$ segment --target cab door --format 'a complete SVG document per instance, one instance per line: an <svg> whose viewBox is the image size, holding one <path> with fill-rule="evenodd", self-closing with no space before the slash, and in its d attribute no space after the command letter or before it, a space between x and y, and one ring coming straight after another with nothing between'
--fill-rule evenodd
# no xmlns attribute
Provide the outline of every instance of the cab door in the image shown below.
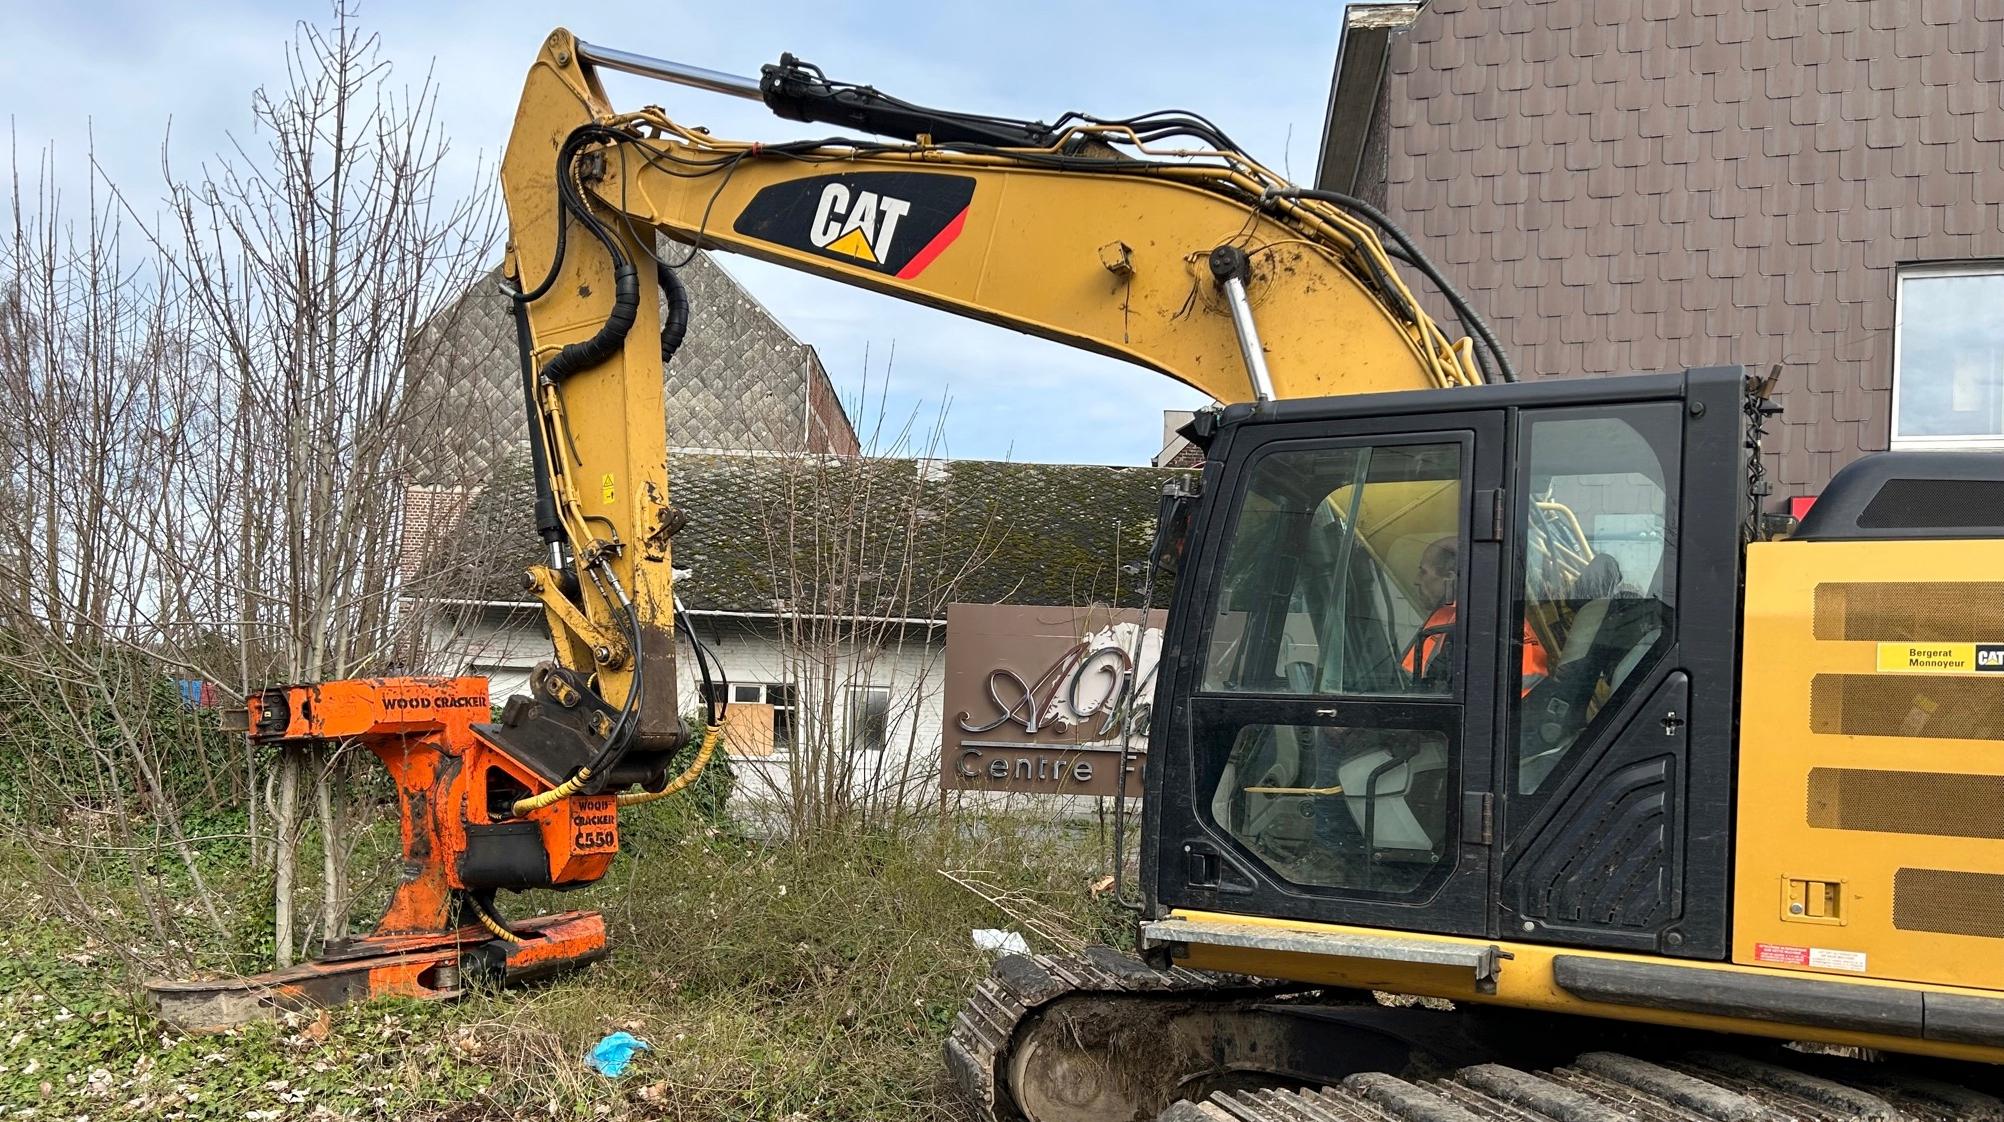
<svg viewBox="0 0 2004 1122"><path fill-rule="evenodd" d="M1179 582L1163 666L1177 668L1159 698L1147 789L1156 811L1147 854L1158 906L1475 935L1491 934L1490 844L1497 680L1503 425L1496 411L1241 425L1230 433Z"/></svg>

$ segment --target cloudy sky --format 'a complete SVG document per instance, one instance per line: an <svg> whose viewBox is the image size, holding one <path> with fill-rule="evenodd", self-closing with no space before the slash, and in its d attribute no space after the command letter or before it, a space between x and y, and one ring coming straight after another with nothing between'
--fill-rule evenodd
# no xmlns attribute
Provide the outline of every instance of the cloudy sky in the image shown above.
<svg viewBox="0 0 2004 1122"><path fill-rule="evenodd" d="M506 0L461 3L359 0L361 22L379 33L398 82L418 83L431 68L462 183L493 162L507 137L522 76L549 28L563 23L587 41L746 75L790 50L839 79L872 84L908 100L958 109L1048 120L1068 108L1115 116L1174 106L1204 113L1266 163L1311 178L1341 18L1342 0L1320 3L1043 3L796 2L535 4ZM329 10L317 0L0 1L0 101L24 164L52 142L70 192L82 189L87 135L107 173L141 201L160 195L162 142L171 127L170 158L185 171L249 132L251 91L284 82L283 48L301 20L327 22ZM859 428L880 412L930 422L944 405L946 455L1060 462L1145 463L1160 444L1160 412L1199 404L1202 397L1153 372L749 260L726 257L723 263L800 338L818 347L846 402L869 390ZM744 139L786 140L827 130L774 119L758 104L612 74L607 81L616 105L663 104L676 118Z"/></svg>

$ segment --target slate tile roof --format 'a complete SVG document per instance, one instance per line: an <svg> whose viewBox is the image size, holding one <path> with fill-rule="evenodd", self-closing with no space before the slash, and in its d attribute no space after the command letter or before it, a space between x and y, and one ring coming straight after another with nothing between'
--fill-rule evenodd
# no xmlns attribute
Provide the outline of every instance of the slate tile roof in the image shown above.
<svg viewBox="0 0 2004 1122"><path fill-rule="evenodd" d="M1143 562L1154 537L1157 500L1165 483L1189 473L1172 469L970 461L671 452L671 501L691 518L672 544L679 594L690 609L767 614L785 610L943 619L948 601L1050 605L1135 601L1134 563ZM525 456L511 455L470 503L446 561L473 570L461 598L520 601L520 572L542 556L531 526L533 493ZM1168 581L1161 581L1155 601L1166 605Z"/></svg>
<svg viewBox="0 0 2004 1122"><path fill-rule="evenodd" d="M1839 465L1888 444L1895 266L1903 263L2004 257L2004 0L1430 0L1391 45L1383 101L1383 196L1391 216L1424 235L1424 245L1495 327L1523 370L1541 376L1600 375L1732 363L1762 368L1781 362L1786 412L1769 439L1770 466L1783 494L1815 492Z"/></svg>
<svg viewBox="0 0 2004 1122"><path fill-rule="evenodd" d="M815 350L798 340L706 254L698 253L680 270L691 304L691 324L683 347L664 371L664 409L669 443L683 448L854 453L859 443ZM459 449L466 477L478 481L527 437L514 326L508 298L497 289L498 271L469 290L441 321L448 334L432 367L418 372L420 383L452 394L441 439ZM685 250L669 249L677 260Z"/></svg>

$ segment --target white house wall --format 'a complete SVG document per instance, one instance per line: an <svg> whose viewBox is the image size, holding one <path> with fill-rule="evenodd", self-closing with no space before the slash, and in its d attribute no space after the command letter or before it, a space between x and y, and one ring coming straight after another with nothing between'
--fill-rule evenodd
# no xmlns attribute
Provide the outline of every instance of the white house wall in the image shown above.
<svg viewBox="0 0 2004 1122"><path fill-rule="evenodd" d="M891 691L886 747L882 753L863 753L856 761L849 780L857 791L873 791L904 782L908 798L936 798L938 762L941 748L944 627L904 627L904 637L886 645L870 662L867 674L856 665L861 658L842 658L832 673L839 691L851 685L885 687ZM715 653L727 678L734 683L784 683L789 679L788 655L771 620L706 616L692 615L698 633ZM732 757L739 795L747 801L785 803L791 796L791 777L802 762L798 755L777 753L770 757ZM678 659L678 691L685 709L692 711L698 702L696 666L685 645ZM797 684L799 710L812 714L818 708L813 683ZM837 723L846 720L846 699L837 696L833 709Z"/></svg>
<svg viewBox="0 0 2004 1122"><path fill-rule="evenodd" d="M913 625L871 659L866 678L850 658L835 666L838 689L851 684L885 687L892 691L885 751L863 754L849 778L860 792L904 781L908 801L936 799L941 746L944 627ZM498 707L510 694L526 692L529 670L554 654L537 608L525 605L467 607L450 612L430 632L431 669L444 673L482 674L490 679L490 695ZM789 677L786 654L772 620L694 615L695 626L731 683L784 683ZM800 761L792 755L776 754L770 757L733 757L739 797L750 802L786 801L790 794L790 776ZM701 705L696 659L681 639L677 656L678 700L683 713L695 713ZM814 713L817 700L809 686L798 689L799 709ZM838 722L846 719L846 703L838 696L834 709Z"/></svg>

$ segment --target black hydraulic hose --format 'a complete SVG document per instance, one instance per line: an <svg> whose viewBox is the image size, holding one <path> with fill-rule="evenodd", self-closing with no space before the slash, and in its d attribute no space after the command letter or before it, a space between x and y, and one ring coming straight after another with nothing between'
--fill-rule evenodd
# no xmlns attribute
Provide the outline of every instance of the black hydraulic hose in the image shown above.
<svg viewBox="0 0 2004 1122"><path fill-rule="evenodd" d="M657 259L656 264L657 279L667 301L667 311L661 334L661 358L664 365L677 353L686 336L690 319L690 308L686 290L676 271Z"/></svg>
<svg viewBox="0 0 2004 1122"><path fill-rule="evenodd" d="M567 247L568 215L560 204L555 247L550 268L544 279L531 291L511 293L511 298L518 306L539 300L554 283L560 271Z"/></svg>
<svg viewBox="0 0 2004 1122"><path fill-rule="evenodd" d="M686 612L677 605L676 624L690 642L703 688L710 694L705 701L706 723L712 725L720 723L728 708L729 679L724 675L721 664L696 634Z"/></svg>
<svg viewBox="0 0 2004 1122"><path fill-rule="evenodd" d="M610 237L605 237L604 242L615 257L614 274L614 302L612 310L598 332L590 339L566 345L542 368L541 379L557 385L575 374L612 358L618 354L637 317L640 300L637 272L629 261L625 260Z"/></svg>
<svg viewBox="0 0 2004 1122"><path fill-rule="evenodd" d="M1464 327L1479 339L1494 359L1502 381L1515 382L1519 380L1515 369L1486 322L1428 258L1420 250L1404 231L1373 205L1356 197L1333 191L1296 187L1269 191L1266 198L1308 198L1332 203L1357 212L1375 224L1399 246L1408 260L1432 281L1453 308Z"/></svg>
<svg viewBox="0 0 2004 1122"><path fill-rule="evenodd" d="M527 414L530 456L535 493L534 516L536 531L546 544L562 542L564 534L555 499L543 417L537 403L536 378L526 304L517 297L512 309L515 322L524 399Z"/></svg>
<svg viewBox="0 0 2004 1122"><path fill-rule="evenodd" d="M1472 347L1472 353L1479 367L1484 382L1488 383L1497 381L1488 346ZM1418 269L1423 267L1420 262L1408 255L1405 250L1394 245L1386 249L1388 257Z"/></svg>
<svg viewBox="0 0 2004 1122"><path fill-rule="evenodd" d="M571 166L581 148L592 142L621 139L617 133L598 125L585 125L569 134L558 155L557 180L561 207L577 219L602 244L612 261L614 276L613 308L597 333L589 339L564 346L543 368L540 376L546 383L559 384L569 377L617 355L637 318L640 300L637 272L611 233L590 212L584 200L576 196L572 186Z"/></svg>
<svg viewBox="0 0 2004 1122"><path fill-rule="evenodd" d="M645 687L646 662L642 652L643 631L634 604L619 583L609 563L601 557L595 564L595 570L603 581L602 594L609 593L608 598L618 603L627 619L633 664L627 699L614 726L586 768L592 777L606 777L624 756L631 742Z"/></svg>

